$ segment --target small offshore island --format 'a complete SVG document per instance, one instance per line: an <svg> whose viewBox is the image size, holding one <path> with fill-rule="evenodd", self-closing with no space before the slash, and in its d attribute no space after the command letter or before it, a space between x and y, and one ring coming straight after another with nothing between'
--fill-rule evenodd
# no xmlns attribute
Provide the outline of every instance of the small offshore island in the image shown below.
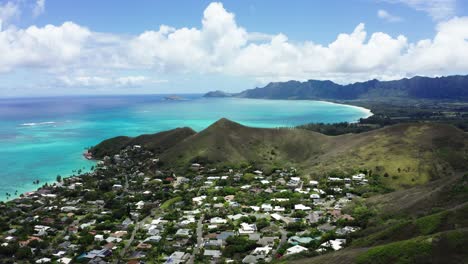
<svg viewBox="0 0 468 264"><path fill-rule="evenodd" d="M442 262L455 263L466 259L465 246L467 242L466 219L468 192L467 157L468 135L452 126L440 124L400 124L359 134L328 136L299 128L267 129L246 127L226 119L222 119L198 133L189 128L181 128L149 135L109 138L88 151L98 162L91 172L63 179L12 201L0 204L0 231L3 238L0 253L3 263L55 262L61 263L327 263L338 257L342 263L388 263L404 259L409 261L430 259Z"/></svg>

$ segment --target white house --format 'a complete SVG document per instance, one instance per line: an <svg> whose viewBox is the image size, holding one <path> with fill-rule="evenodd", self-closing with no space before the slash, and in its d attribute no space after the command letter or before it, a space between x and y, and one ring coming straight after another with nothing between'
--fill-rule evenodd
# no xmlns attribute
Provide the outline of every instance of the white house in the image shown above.
<svg viewBox="0 0 468 264"><path fill-rule="evenodd" d="M354 175L352 176L352 180L361 181L364 179L365 179L365 174L361 173L360 174Z"/></svg>
<svg viewBox="0 0 468 264"><path fill-rule="evenodd" d="M240 226L239 230L239 234L251 234L256 232L257 230L257 228L255 224L241 223Z"/></svg>
<svg viewBox="0 0 468 264"><path fill-rule="evenodd" d="M313 186L317 186L319 184L318 181L312 180L309 182L309 185Z"/></svg>
<svg viewBox="0 0 468 264"><path fill-rule="evenodd" d="M227 223L227 220L219 217L214 217L210 219L210 223L213 224L223 224Z"/></svg>
<svg viewBox="0 0 468 264"><path fill-rule="evenodd" d="M276 205L273 209L273 211L278 212L284 212L285 211L285 207L277 206Z"/></svg>
<svg viewBox="0 0 468 264"><path fill-rule="evenodd" d="M310 198L313 199L320 199L320 195L315 193L314 193L310 195Z"/></svg>
<svg viewBox="0 0 468 264"><path fill-rule="evenodd" d="M311 210L311 207L303 205L304 204L297 204L294 206L295 210L300 210L304 211Z"/></svg>
<svg viewBox="0 0 468 264"><path fill-rule="evenodd" d="M308 251L308 249L302 246L298 245L291 247L287 249L285 255L287 255L296 254L301 252Z"/></svg>
<svg viewBox="0 0 468 264"><path fill-rule="evenodd" d="M145 205L144 201L140 201L135 204L137 208L137 210L139 210L143 209L144 205Z"/></svg>
<svg viewBox="0 0 468 264"><path fill-rule="evenodd" d="M262 203L261 208L264 212L268 212L273 210L273 208L271 204L263 204Z"/></svg>
<svg viewBox="0 0 468 264"><path fill-rule="evenodd" d="M268 246L260 247L255 248L253 252L251 253L254 255L268 255L272 249L272 247L271 247L267 245Z"/></svg>
<svg viewBox="0 0 468 264"><path fill-rule="evenodd" d="M276 213L274 213L270 215L274 220L279 221L282 219L282 216Z"/></svg>
<svg viewBox="0 0 468 264"><path fill-rule="evenodd" d="M336 251L336 250L340 250L346 242L346 239L337 239L333 240L330 240L321 244L320 247L329 247Z"/></svg>

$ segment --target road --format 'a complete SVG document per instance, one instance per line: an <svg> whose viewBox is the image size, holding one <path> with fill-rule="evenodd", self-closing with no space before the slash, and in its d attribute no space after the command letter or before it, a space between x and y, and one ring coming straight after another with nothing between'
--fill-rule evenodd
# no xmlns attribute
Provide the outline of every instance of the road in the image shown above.
<svg viewBox="0 0 468 264"><path fill-rule="evenodd" d="M279 230L281 234L281 238L280 243L279 243L277 248L273 250L272 254L274 258L275 256L276 255L278 250L287 242L287 232L281 227L279 227Z"/></svg>
<svg viewBox="0 0 468 264"><path fill-rule="evenodd" d="M203 225L204 215L202 215L198 221L197 224L196 232L197 238L197 242L196 246L193 251L193 253L187 263L189 264L193 264L194 262L195 257L203 246Z"/></svg>
<svg viewBox="0 0 468 264"><path fill-rule="evenodd" d="M150 219L154 217L157 213L158 212L157 209L154 210L150 212L152 213L137 223L134 228L130 238L125 245L124 249L120 252L119 258L113 263L117 264L121 262L121 261L125 256L128 249L132 244L134 240L136 233L144 224L146 222Z"/></svg>

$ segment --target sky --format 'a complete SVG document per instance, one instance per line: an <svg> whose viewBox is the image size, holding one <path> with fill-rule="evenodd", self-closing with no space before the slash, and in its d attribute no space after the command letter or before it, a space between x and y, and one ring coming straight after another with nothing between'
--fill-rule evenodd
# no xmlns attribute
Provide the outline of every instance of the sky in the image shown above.
<svg viewBox="0 0 468 264"><path fill-rule="evenodd" d="M343 84L373 79L390 80L416 76L438 76L468 73L468 0L335 0L319 1L233 0L218 2L173 0L169 1L45 0L0 0L0 97L90 94L152 94L201 93L213 90L222 90L232 92L263 86L270 82L293 80L305 81L311 79L330 80Z"/></svg>

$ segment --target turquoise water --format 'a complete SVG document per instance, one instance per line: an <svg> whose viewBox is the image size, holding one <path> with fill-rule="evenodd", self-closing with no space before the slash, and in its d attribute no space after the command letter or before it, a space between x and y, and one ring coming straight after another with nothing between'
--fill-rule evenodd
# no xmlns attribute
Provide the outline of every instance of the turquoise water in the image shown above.
<svg viewBox="0 0 468 264"><path fill-rule="evenodd" d="M82 153L87 147L97 144L104 139L119 135L133 136L145 133L153 133L178 127L188 126L198 131L205 128L218 119L224 117L243 124L256 127L288 127L311 122L329 122L356 121L371 114L368 110L356 107L316 101L293 101L226 98L203 98L198 95L181 95L186 100L178 101L166 101L162 95L151 95L147 96L115 96L32 98L0 99L0 200L6 200L6 193L14 194L17 190L18 195L27 191L35 190L38 186L32 182L39 179L41 184L54 181L57 175L67 176L79 169L88 170L94 163L83 158Z"/></svg>

